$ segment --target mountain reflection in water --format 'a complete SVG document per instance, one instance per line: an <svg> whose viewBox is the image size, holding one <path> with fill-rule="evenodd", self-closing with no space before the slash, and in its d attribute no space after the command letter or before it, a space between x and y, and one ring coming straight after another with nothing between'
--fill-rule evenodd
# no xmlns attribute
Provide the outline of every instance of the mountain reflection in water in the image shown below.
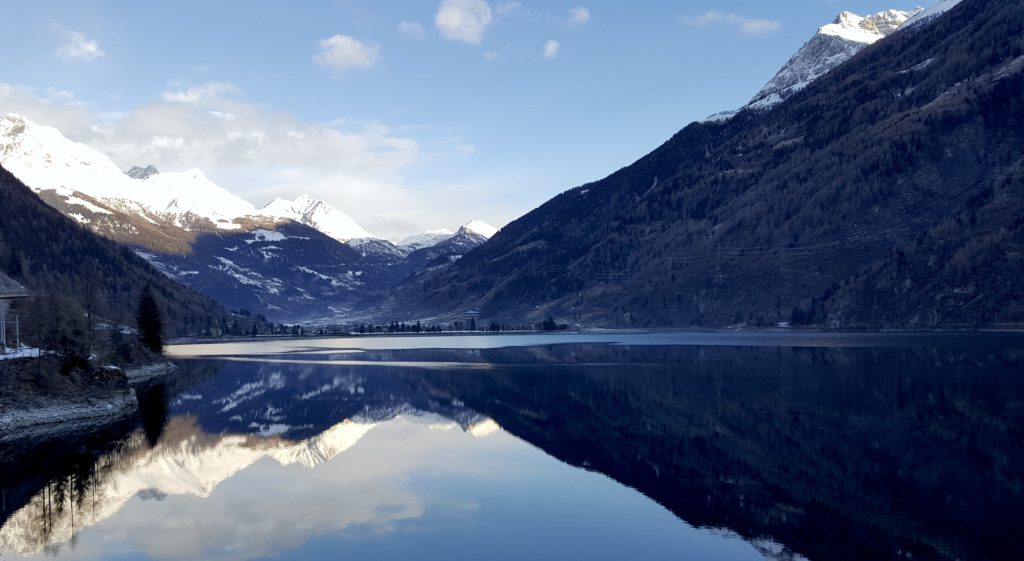
<svg viewBox="0 0 1024 561"><path fill-rule="evenodd" d="M563 344L516 348L371 350L309 349L254 362L187 360L174 386L157 386L142 392L143 418L84 443L10 451L0 473L5 500L0 531L0 554L34 555L46 551L60 558L164 558L250 559L297 555L310 558L344 550L387 557L506 558L613 558L792 559L1017 559L1016 531L1024 525L1024 343L1016 335L926 339L890 347L652 346ZM471 364L474 368L423 367L430 364Z"/></svg>

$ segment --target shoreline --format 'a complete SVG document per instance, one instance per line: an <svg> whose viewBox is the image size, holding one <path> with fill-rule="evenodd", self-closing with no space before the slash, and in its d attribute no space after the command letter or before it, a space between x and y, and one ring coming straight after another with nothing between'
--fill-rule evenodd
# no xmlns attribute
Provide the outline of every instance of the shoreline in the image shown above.
<svg viewBox="0 0 1024 561"><path fill-rule="evenodd" d="M184 337L172 339L166 343L169 347L187 345L209 345L213 344L317 340L347 338L361 339L388 338L437 338L474 336L491 337L534 335L592 335L685 333L690 334L761 334L824 335L890 335L985 334L1024 334L1024 326L997 326L974 328L960 328L954 327L923 329L872 329L868 328L830 329L790 327L742 327L703 328L662 327L654 328L589 328L554 331L470 331L431 333L342 333L293 336L294 335L210 337Z"/></svg>
<svg viewBox="0 0 1024 561"><path fill-rule="evenodd" d="M125 387L86 395L66 397L50 397L34 395L24 395L11 406L0 412L0 443L8 444L31 438L50 438L68 435L76 432L95 429L117 422L136 412L139 406L135 387L170 374L178 368L167 360L161 362L125 369Z"/></svg>

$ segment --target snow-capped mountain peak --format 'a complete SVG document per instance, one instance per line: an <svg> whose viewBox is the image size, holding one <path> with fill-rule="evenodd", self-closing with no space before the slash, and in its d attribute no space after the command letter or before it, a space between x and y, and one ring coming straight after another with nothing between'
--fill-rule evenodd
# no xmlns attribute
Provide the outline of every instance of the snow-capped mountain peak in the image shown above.
<svg viewBox="0 0 1024 561"><path fill-rule="evenodd" d="M484 237L488 239L494 236L498 231L499 229L481 220L472 220L460 228L460 230L464 230Z"/></svg>
<svg viewBox="0 0 1024 561"><path fill-rule="evenodd" d="M134 168L126 174L108 157L84 144L72 141L55 128L36 124L21 116L10 114L0 118L0 163L36 192L53 189L66 197L77 191L111 206L132 213L165 217L184 227L187 216L209 219L219 227L231 229L234 218L254 214L255 206L213 183L198 169L172 173L158 173L155 167Z"/></svg>
<svg viewBox="0 0 1024 561"><path fill-rule="evenodd" d="M274 218L287 219L309 226L343 243L353 239L372 238L377 238L365 230L348 215L320 200L304 194L291 201L279 198L274 200L259 211L260 215Z"/></svg>
<svg viewBox="0 0 1024 561"><path fill-rule="evenodd" d="M750 101L746 108L767 109L783 101L848 60L864 48L888 36L921 10L919 8L911 12L890 9L867 17L844 11L830 24L821 27L817 32Z"/></svg>
<svg viewBox="0 0 1024 561"><path fill-rule="evenodd" d="M745 106L738 110L724 111L710 116L702 122L720 122L729 120L743 109L767 110L805 88L813 82L848 60L864 48L875 43L911 23L943 13L957 4L961 0L942 0L935 6L928 9L919 8L909 11L891 9L866 16L847 11L841 12L833 22L819 28L815 34Z"/></svg>
<svg viewBox="0 0 1024 561"><path fill-rule="evenodd" d="M433 247L461 235L464 237L468 235L475 237L480 244L479 238L488 239L498 232L497 228L481 220L473 220L459 227L457 231L453 232L447 228L428 230L421 233L409 236L399 241L397 245L411 252L420 249Z"/></svg>
<svg viewBox="0 0 1024 561"><path fill-rule="evenodd" d="M176 216L192 215L207 218L222 227L237 218L255 214L256 210L255 206L214 183L200 169L193 169L182 172L161 173L149 176L143 180L140 189L143 193L136 198L160 214Z"/></svg>
<svg viewBox="0 0 1024 561"><path fill-rule="evenodd" d="M847 11L841 12L834 22L819 28L819 34L836 36L846 40L859 43L872 44L895 31L915 13L921 8L911 13L897 10L889 10L865 17Z"/></svg>
<svg viewBox="0 0 1024 561"><path fill-rule="evenodd" d="M36 192L47 189L77 191L96 197L115 199L131 199L136 190L137 182L123 173L108 157L82 144L71 141L55 128L34 123L20 115L8 114L0 118L0 163Z"/></svg>

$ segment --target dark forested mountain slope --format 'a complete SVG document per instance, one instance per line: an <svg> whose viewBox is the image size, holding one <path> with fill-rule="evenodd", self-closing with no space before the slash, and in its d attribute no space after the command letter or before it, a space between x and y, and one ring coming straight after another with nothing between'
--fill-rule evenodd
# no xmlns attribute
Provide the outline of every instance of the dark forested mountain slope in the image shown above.
<svg viewBox="0 0 1024 561"><path fill-rule="evenodd" d="M479 309L483 320L554 317L588 324L654 326L798 323L844 327L867 326L933 327L1024 323L1024 201L1024 1L966 0L942 18L890 35L767 113L743 112L725 123L693 123L646 157L602 180L566 192L509 225L487 243L456 262L408 282L394 304L405 313L419 316Z"/></svg>
<svg viewBox="0 0 1024 561"><path fill-rule="evenodd" d="M296 222L286 222L236 231L209 230L197 232L189 252L181 254L160 253L145 247L135 247L137 252L169 277L211 296L231 309L242 308L263 314L274 321L292 321L310 318L344 315L350 311L375 302L410 274L402 265L402 256L382 255L357 249L333 239L313 228Z"/></svg>
<svg viewBox="0 0 1024 561"><path fill-rule="evenodd" d="M219 325L227 318L223 308L212 300L167 278L126 247L99 237L47 205L40 198L6 170L0 167L0 270L23 282L29 289L70 297L102 317L133 326L139 297L146 286L150 286L162 305L166 333L171 334L197 333L207 327Z"/></svg>

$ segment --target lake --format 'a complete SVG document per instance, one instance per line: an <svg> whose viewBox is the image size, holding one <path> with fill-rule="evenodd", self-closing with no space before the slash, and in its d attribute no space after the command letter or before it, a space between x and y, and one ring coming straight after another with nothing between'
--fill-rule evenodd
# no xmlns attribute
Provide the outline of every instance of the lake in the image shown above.
<svg viewBox="0 0 1024 561"><path fill-rule="evenodd" d="M0 559L123 560L161 559L248 560L382 559L509 560L714 560L1019 559L1024 507L1024 336L1016 334L826 334L779 332L733 333L594 333L546 335L373 337L242 342L171 347L178 370L172 379L139 388L140 413L89 435L26 445L0 466Z"/></svg>

